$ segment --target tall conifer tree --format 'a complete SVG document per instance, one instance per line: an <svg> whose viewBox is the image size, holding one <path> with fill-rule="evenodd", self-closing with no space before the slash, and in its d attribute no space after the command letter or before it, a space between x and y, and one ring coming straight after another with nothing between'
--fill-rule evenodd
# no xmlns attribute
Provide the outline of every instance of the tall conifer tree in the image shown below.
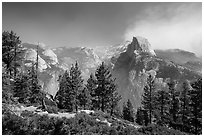
<svg viewBox="0 0 204 137"><path fill-rule="evenodd" d="M163 125L168 123L169 117L169 93L163 89L159 90L156 93L155 101L155 105L154 110L155 108L158 113L159 113L157 119L157 123Z"/></svg>
<svg viewBox="0 0 204 137"><path fill-rule="evenodd" d="M71 101L73 105L73 110L74 108L77 113L78 109L79 105L80 107L79 96L83 90L83 80L81 74L81 69L80 71L77 61L74 66L73 64L70 70L70 84L69 82L70 87L72 100Z"/></svg>
<svg viewBox="0 0 204 137"><path fill-rule="evenodd" d="M91 74L87 81L87 84L85 85L87 90L88 90L90 94L91 99L90 103L91 101L91 107L90 105L91 109L98 109L100 105L99 104L99 96L97 96L96 91L95 93L97 85L96 80L93 74Z"/></svg>
<svg viewBox="0 0 204 137"><path fill-rule="evenodd" d="M97 86L95 90L95 96L96 96L98 100L97 103L101 106L99 106L100 108L103 112L109 108L110 99L113 95L116 89L116 87L114 79L112 78L112 74L111 74L109 69L104 63L103 61L102 63L97 69L95 73Z"/></svg>
<svg viewBox="0 0 204 137"><path fill-rule="evenodd" d="M190 98L191 102L190 100L190 108L192 116L191 116L190 120L193 126L192 132L195 134L202 134L202 80L201 78L199 79L193 83L191 85L193 89L190 92L190 96L191 94Z"/></svg>
<svg viewBox="0 0 204 137"><path fill-rule="evenodd" d="M189 108L190 98L189 94L190 90L190 86L188 82L189 81L185 81L182 86L182 88L183 88L181 92L180 96L179 100L180 98L180 112L182 124L183 125L182 127L182 131L186 130L184 128L185 126L186 128L189 123L190 125L189 120L189 116L190 112Z"/></svg>
<svg viewBox="0 0 204 137"><path fill-rule="evenodd" d="M17 72L17 67L19 67L22 60L23 56L22 57L24 50L22 48L21 44L21 40L19 38L13 31L9 32L8 31L4 31L2 34L2 60L6 65L7 74L8 72L11 78L11 76L16 76Z"/></svg>
<svg viewBox="0 0 204 137"><path fill-rule="evenodd" d="M134 122L134 113L132 104L130 100L128 99L127 103L125 104L123 104L123 117L126 121L127 120L131 122Z"/></svg>
<svg viewBox="0 0 204 137"><path fill-rule="evenodd" d="M59 80L59 89L56 95L56 97L55 97L58 102L58 107L62 109L66 109L70 111L73 111L73 109L71 101L72 97L71 99L71 92L70 85L71 81L70 79L69 72L67 71L65 71L63 75L60 75Z"/></svg>
<svg viewBox="0 0 204 137"><path fill-rule="evenodd" d="M142 97L143 97L142 100L143 109L147 111L149 115L149 120L148 120L150 123L151 125L153 113L153 109L154 105L153 107L154 101L153 103L154 99L153 101L153 96L155 88L154 78L150 75L149 75L147 79L147 84L144 88L144 93Z"/></svg>
<svg viewBox="0 0 204 137"><path fill-rule="evenodd" d="M91 108L90 104L91 106L91 97L88 89L85 87L81 92L79 95L78 100L79 98L79 103L81 108L85 110L86 109L90 109Z"/></svg>
<svg viewBox="0 0 204 137"><path fill-rule="evenodd" d="M171 123L169 124L173 124L173 125L177 123L178 123L178 119L179 111L180 107L179 109L179 92L177 92L175 88L176 84L176 81L172 80L171 80L167 83L168 85L170 97L170 105L169 103L170 107L170 111L169 109L170 117L170 121Z"/></svg>

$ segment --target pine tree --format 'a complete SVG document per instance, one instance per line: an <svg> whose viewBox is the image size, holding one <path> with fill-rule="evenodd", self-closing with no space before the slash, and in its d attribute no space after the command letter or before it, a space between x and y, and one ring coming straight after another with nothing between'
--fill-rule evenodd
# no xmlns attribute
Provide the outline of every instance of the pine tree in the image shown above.
<svg viewBox="0 0 204 137"><path fill-rule="evenodd" d="M10 76L6 73L6 69L5 68L4 63L2 63L2 103L11 103L13 95L12 88L13 85L11 81L10 80Z"/></svg>
<svg viewBox="0 0 204 137"><path fill-rule="evenodd" d="M99 106L100 108L103 112L109 108L110 98L111 97L112 97L116 89L115 86L115 84L109 69L104 63L103 61L102 63L97 69L95 73L96 79L97 87L95 91L95 95L98 99L98 102L97 103L101 106Z"/></svg>
<svg viewBox="0 0 204 137"><path fill-rule="evenodd" d="M147 110L143 110L144 118L145 126L147 126L149 122L148 113L148 111Z"/></svg>
<svg viewBox="0 0 204 137"><path fill-rule="evenodd" d="M180 110L181 116L182 126L183 124L182 129L183 132L184 130L184 128L187 127L188 123L189 125L189 118L188 120L189 114L189 105L190 101L189 98L190 86L188 82L189 81L185 81L183 84L183 90L181 92L179 100L180 98L180 106L181 104Z"/></svg>
<svg viewBox="0 0 204 137"><path fill-rule="evenodd" d="M153 109L156 109L157 112L159 112L157 119L157 123L163 125L168 123L169 117L169 93L163 89L164 90L159 90L156 92L155 103L156 108Z"/></svg>
<svg viewBox="0 0 204 137"><path fill-rule="evenodd" d="M134 122L134 116L133 107L131 102L128 98L128 100L126 104L123 104L123 117L126 121L127 120L131 122Z"/></svg>
<svg viewBox="0 0 204 137"><path fill-rule="evenodd" d="M21 42L19 38L13 31L9 32L4 31L2 34L2 61L6 64L6 68L7 72L10 76L16 76L17 72L17 67L19 67L22 59L23 58L22 54L23 55L24 50L22 49Z"/></svg>
<svg viewBox="0 0 204 137"><path fill-rule="evenodd" d="M143 106L143 109L147 111L149 115L149 120L148 120L150 123L151 125L153 113L153 109L154 105L153 107L154 102L152 101L154 101L153 98L153 93L155 89L154 79L150 74L149 77L147 79L147 84L144 88L144 93L142 97L142 102L141 102Z"/></svg>
<svg viewBox="0 0 204 137"><path fill-rule="evenodd" d="M180 108L179 107L179 94L176 90L175 91L176 81L171 80L166 84L168 84L170 97L170 105L169 103L170 107L170 111L169 109L170 117L170 125L174 126L177 122L178 124L178 113Z"/></svg>
<svg viewBox="0 0 204 137"><path fill-rule="evenodd" d="M31 96L31 92L29 83L29 79L30 79L28 74L24 73L25 74L19 74L18 77L15 78L14 85L14 90L13 88L14 93L14 97L18 97L18 102L26 104L30 103L29 102L29 100Z"/></svg>
<svg viewBox="0 0 204 137"><path fill-rule="evenodd" d="M199 79L193 83L191 85L193 89L190 92L190 108L192 116L191 116L190 120L192 124L193 128L193 131L191 131L195 134L202 134L202 80L201 78Z"/></svg>
<svg viewBox="0 0 204 137"><path fill-rule="evenodd" d="M73 105L71 102L72 98L71 97L71 91L70 86L71 80L69 74L69 72L68 71L64 71L66 72L62 75L60 75L59 80L59 89L56 95L56 97L55 97L58 102L58 107L62 109L66 109L70 111L74 111L73 110L72 104Z"/></svg>
<svg viewBox="0 0 204 137"><path fill-rule="evenodd" d="M110 98L109 102L110 110L110 114L111 116L115 113L114 112L116 109L118 105L118 103L122 98L118 93L116 90L117 89L112 89L116 92L114 92L111 94L109 100ZM115 85L114 85L111 87L115 87Z"/></svg>
<svg viewBox="0 0 204 137"><path fill-rule="evenodd" d="M18 74L14 81L14 86L13 90L14 92L14 96L20 98L17 100L21 103L28 104L32 103L31 104L35 103L39 104L44 96L46 95L41 91L41 87L38 83L38 81L35 69L33 63L31 70L26 71L28 72L20 73Z"/></svg>
<svg viewBox="0 0 204 137"><path fill-rule="evenodd" d="M87 90L86 86L79 95L79 99L78 97L80 103L80 107L81 107L85 110L86 109L90 109L91 100L91 96L90 95L89 90Z"/></svg>
<svg viewBox="0 0 204 137"><path fill-rule="evenodd" d="M29 98L31 104L36 103L40 103L43 98L45 95L41 90L41 87L38 83L37 71L34 64L33 63L31 70L31 72L30 70L28 74L29 76L29 84L31 93L30 100Z"/></svg>
<svg viewBox="0 0 204 137"><path fill-rule="evenodd" d="M80 70L77 62L76 62L74 67L73 64L70 70L70 87L72 100L71 101L75 110L76 110L77 113L78 110L78 106L79 108L80 104L78 97L79 99L79 96L83 90L83 80L81 75L81 71Z"/></svg>
<svg viewBox="0 0 204 137"><path fill-rule="evenodd" d="M146 122L143 121L145 120L144 117L144 109L143 111L141 107L140 106L137 110L136 117L136 123L140 125L142 125Z"/></svg>
<svg viewBox="0 0 204 137"><path fill-rule="evenodd" d="M61 77L60 75L59 82L59 91L57 92L56 99L58 100L58 104L59 108L63 108L68 110L71 111L75 110L77 113L79 106L80 108L80 95L84 94L83 93L83 80L81 75L81 71L80 70L77 62L76 61L75 65L72 65L70 71L65 71L65 72Z"/></svg>
<svg viewBox="0 0 204 137"><path fill-rule="evenodd" d="M95 109L99 108L99 101L98 97L95 92L97 86L96 83L96 79L95 79L93 74L92 73L87 81L87 84L85 85L90 94L91 98L91 102L90 100L91 104L90 108L91 106L91 109Z"/></svg>

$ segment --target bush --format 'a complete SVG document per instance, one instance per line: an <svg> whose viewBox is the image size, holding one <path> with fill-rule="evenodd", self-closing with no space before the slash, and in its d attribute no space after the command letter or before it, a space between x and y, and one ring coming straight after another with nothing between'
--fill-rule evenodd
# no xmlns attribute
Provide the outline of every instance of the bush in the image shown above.
<svg viewBox="0 0 204 137"><path fill-rule="evenodd" d="M117 121L117 120L110 122L112 123L110 127L105 123L96 121L96 117L103 117L97 114L96 112L95 116L91 116L85 113L79 113L73 118L68 119L66 118L49 117L46 115L42 116L28 111L24 111L21 115L22 116L18 116L10 112L5 110L4 115L3 113L2 125L3 135L25 135L23 134L30 135L106 135L142 135L175 135L173 134L180 135L185 134L179 131L160 126L156 125L151 125L137 129L131 126L129 126L122 121Z"/></svg>
<svg viewBox="0 0 204 137"><path fill-rule="evenodd" d="M5 113L2 118L2 134L5 135L11 135L13 134L18 135L22 135L26 134L26 127L27 127L25 119L22 118L16 115L9 112L7 113Z"/></svg>
<svg viewBox="0 0 204 137"><path fill-rule="evenodd" d="M25 112L24 110L21 114L22 117L31 117L35 114L33 112L25 110Z"/></svg>
<svg viewBox="0 0 204 137"><path fill-rule="evenodd" d="M138 132L143 133L141 134L152 135L183 135L187 134L180 131L172 129L169 129L169 128L157 125L148 125L150 126L140 128L139 130L138 128Z"/></svg>

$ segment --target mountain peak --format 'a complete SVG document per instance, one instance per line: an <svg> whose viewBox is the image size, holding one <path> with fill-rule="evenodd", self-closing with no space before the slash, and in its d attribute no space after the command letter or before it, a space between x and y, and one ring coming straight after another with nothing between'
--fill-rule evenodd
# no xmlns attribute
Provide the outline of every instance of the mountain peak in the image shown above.
<svg viewBox="0 0 204 137"><path fill-rule="evenodd" d="M138 36L137 37L133 37L133 38L132 42L128 45L127 52L129 52L131 55L133 52L137 54L141 54L143 53L148 54L152 56L156 56L156 55L153 49L151 49L151 46L148 40L145 38Z"/></svg>

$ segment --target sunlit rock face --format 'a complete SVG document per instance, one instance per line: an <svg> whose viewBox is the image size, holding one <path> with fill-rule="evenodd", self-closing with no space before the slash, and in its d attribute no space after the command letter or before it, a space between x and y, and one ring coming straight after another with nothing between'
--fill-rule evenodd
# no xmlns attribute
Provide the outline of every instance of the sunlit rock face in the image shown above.
<svg viewBox="0 0 204 137"><path fill-rule="evenodd" d="M116 81L119 86L118 87L118 91L121 95L123 97L120 106L122 107L123 102L127 101L129 98L132 102L136 109L141 103L141 98L148 74L150 74L155 77L156 75L156 70L158 69L158 65L156 64L151 68L150 69L148 65L150 59L156 56L154 52L151 48L150 44L147 39L140 37L133 37L133 38L132 42L127 42L122 45L114 46L110 48L114 48L110 50L112 54L112 56L111 60L114 65L113 70L113 74L116 78ZM111 51L118 51L115 54Z"/></svg>
<svg viewBox="0 0 204 137"><path fill-rule="evenodd" d="M50 49L45 49L47 50L43 51L43 55L47 57L47 59L49 62L49 64L56 65L58 63L58 59L56 54Z"/></svg>
<svg viewBox="0 0 204 137"><path fill-rule="evenodd" d="M53 52L57 55L59 63L61 68L65 70L70 69L71 65L76 63L75 62L77 61L82 72L82 76L83 76L85 80L86 80L92 72L93 74L95 70L102 61L100 59L97 54L95 54L94 50L90 48L84 47L77 47L73 48L59 47L61 48L57 48L53 49Z"/></svg>
<svg viewBox="0 0 204 137"><path fill-rule="evenodd" d="M37 59L37 54L36 50L32 49L28 49L25 53L26 62L25 63L26 66L31 67L32 65L32 63L36 63ZM44 71L46 69L47 69L48 66L46 62L38 55L38 69L40 70L37 70L41 72Z"/></svg>
<svg viewBox="0 0 204 137"><path fill-rule="evenodd" d="M63 69L59 68L60 64L58 63L58 59L56 54L52 51L53 50L48 48L50 47L39 45L38 50L38 76L39 82L42 87L43 91L49 94L54 95L55 95L58 89L58 81L57 81L59 74L63 72ZM30 69L32 65L32 64L36 63L37 59L37 45L33 44L25 43L22 44L26 50L24 58L25 69Z"/></svg>
<svg viewBox="0 0 204 137"><path fill-rule="evenodd" d="M59 88L58 81L59 75L63 73L65 70L69 70L70 69L72 64L73 64L77 61L81 70L82 74L82 75L85 80L86 81L91 73L94 73L99 64L102 62L100 58L95 53L93 49L84 47L68 48L64 47L60 47L52 49L46 46L39 46L38 49L38 74L39 82L41 85L43 89L43 91L54 96L55 96ZM23 46L26 50L24 58L25 65L26 69L27 69L31 68L32 64L36 63L37 59L37 45L34 44L24 43Z"/></svg>

